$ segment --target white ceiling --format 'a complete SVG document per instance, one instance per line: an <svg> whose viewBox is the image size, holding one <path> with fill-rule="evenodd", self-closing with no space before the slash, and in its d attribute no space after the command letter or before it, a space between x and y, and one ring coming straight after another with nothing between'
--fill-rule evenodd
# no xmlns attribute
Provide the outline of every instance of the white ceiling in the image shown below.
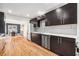
<svg viewBox="0 0 79 59"><path fill-rule="evenodd" d="M38 16L38 11L42 11L46 12L52 8L54 8L60 4L61 3L0 3L0 10L4 12L9 13L15 15L27 17L27 14L29 14L30 18L37 16Z"/></svg>

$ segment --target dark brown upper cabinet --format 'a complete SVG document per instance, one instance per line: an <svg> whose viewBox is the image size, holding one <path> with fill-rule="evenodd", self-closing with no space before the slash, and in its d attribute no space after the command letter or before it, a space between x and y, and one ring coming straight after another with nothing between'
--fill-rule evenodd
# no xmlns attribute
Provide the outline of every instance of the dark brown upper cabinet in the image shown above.
<svg viewBox="0 0 79 59"><path fill-rule="evenodd" d="M33 25L33 27L40 27L40 21L37 20L37 18L34 18L30 20L30 23L34 24Z"/></svg>
<svg viewBox="0 0 79 59"><path fill-rule="evenodd" d="M63 16L63 21L64 23L62 24L77 24L77 4L75 3L70 3L72 4L68 4L62 7L63 12L62 10Z"/></svg>
<svg viewBox="0 0 79 59"><path fill-rule="evenodd" d="M57 20L57 15L55 10L52 11L47 14L46 15L47 21L46 22L46 26L55 25L60 25L61 23L61 22L58 18Z"/></svg>
<svg viewBox="0 0 79 59"><path fill-rule="evenodd" d="M51 11L45 14L46 16L46 18L47 20L45 25L48 26L57 25L70 24L77 24L77 3L71 3L67 4L61 7Z"/></svg>
<svg viewBox="0 0 79 59"><path fill-rule="evenodd" d="M30 24L31 22L34 26L35 27L40 27L40 21L45 20L46 19L45 15L41 15L43 16L38 16L30 20Z"/></svg>

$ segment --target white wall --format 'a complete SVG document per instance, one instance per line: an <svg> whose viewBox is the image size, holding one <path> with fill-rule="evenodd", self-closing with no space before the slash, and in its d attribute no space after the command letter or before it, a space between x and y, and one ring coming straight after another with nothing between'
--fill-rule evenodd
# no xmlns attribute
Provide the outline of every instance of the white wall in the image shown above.
<svg viewBox="0 0 79 59"><path fill-rule="evenodd" d="M16 24L24 25L24 29L23 32L24 37L28 37L28 35L27 35L29 31L28 28L29 28L28 25L28 19L24 17L14 16L16 15L5 14L5 23L9 23ZM21 28L22 28L22 27L21 26ZM5 29L6 31L6 28Z"/></svg>

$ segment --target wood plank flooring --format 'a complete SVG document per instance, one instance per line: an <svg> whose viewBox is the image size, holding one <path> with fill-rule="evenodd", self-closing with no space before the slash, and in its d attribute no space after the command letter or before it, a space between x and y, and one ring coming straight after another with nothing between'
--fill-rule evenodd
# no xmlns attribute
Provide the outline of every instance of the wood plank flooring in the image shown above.
<svg viewBox="0 0 79 59"><path fill-rule="evenodd" d="M50 51L43 48L32 42L21 36L14 36L16 37L12 37L6 40L5 48L1 51L1 55L4 56L58 56L56 54Z"/></svg>

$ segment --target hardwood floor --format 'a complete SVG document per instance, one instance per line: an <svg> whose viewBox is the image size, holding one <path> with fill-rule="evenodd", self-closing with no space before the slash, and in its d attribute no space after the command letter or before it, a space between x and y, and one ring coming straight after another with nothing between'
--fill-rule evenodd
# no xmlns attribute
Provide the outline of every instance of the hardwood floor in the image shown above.
<svg viewBox="0 0 79 59"><path fill-rule="evenodd" d="M28 40L25 40L27 39L21 36L14 36L16 37L12 37L7 40L6 41L5 48L1 51L1 55L4 56L58 56L56 54L43 48L40 46L39 46L36 44Z"/></svg>

